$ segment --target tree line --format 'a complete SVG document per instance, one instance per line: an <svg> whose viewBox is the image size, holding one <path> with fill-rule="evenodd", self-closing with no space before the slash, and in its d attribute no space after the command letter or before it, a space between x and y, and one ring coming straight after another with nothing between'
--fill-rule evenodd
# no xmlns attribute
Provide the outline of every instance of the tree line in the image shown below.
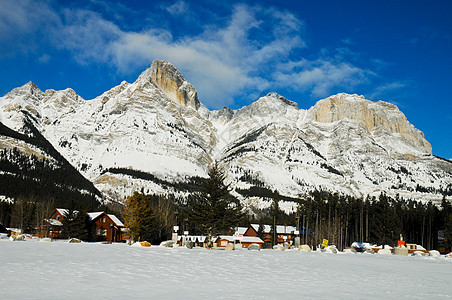
<svg viewBox="0 0 452 300"><path fill-rule="evenodd" d="M376 197L367 197L363 199L345 195L316 190L297 200L297 208L296 212L289 214L280 211L278 203L279 199L276 193L271 207L261 212L249 222L264 224L281 224L294 226L299 229L301 242L310 245L319 245L323 239L328 239L331 244L335 244L340 249L344 249L355 241L368 242L379 245L396 245L401 233L405 242L423 245L428 249L444 248L449 250L452 245L452 206L444 195L440 206L435 205L430 202L424 203L417 201L403 199L398 196L392 198L383 193Z"/></svg>
<svg viewBox="0 0 452 300"><path fill-rule="evenodd" d="M395 245L401 233L407 242L419 244L429 249L442 248L450 248L452 240L452 207L445 194L440 205L435 205L430 202L424 203L398 197L392 198L383 193L376 197L357 198L347 195L316 190L298 198L284 197L273 191L265 190L265 197L273 202L269 208L246 213L238 200L232 195L230 186L225 184L226 175L216 163L208 172L209 178L205 180L185 199L178 199L170 196L152 195L137 192L127 198L122 213L115 213L125 221L125 225L129 228L131 238L135 240L147 240L154 244L170 239L174 225L178 225L181 231L188 231L192 235L204 235L210 238L216 235L231 233L236 226L246 227L251 223L255 223L272 225L272 244L277 243L274 238L275 225L289 225L298 227L302 243L317 245L325 238L342 249L356 241L364 241L373 243ZM0 221L8 227L17 227L29 231L37 228L42 219L46 218L57 205L56 201L40 201L29 196L15 198L15 202L0 202ZM295 212L288 214L280 210L278 202L282 200L296 202L297 208ZM98 205L87 205L79 202L81 212L95 209Z"/></svg>

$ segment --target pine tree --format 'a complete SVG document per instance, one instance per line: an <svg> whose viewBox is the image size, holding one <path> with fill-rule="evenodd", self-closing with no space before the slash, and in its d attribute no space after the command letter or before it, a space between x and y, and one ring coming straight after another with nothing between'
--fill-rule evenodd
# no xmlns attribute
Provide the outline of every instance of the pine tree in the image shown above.
<svg viewBox="0 0 452 300"><path fill-rule="evenodd" d="M276 197L275 197L271 205L271 213L273 221L273 225L270 232L271 237L272 245L274 245L278 244L277 231L277 225L276 225L280 214L279 201L280 200Z"/></svg>
<svg viewBox="0 0 452 300"><path fill-rule="evenodd" d="M450 248L452 245L452 206L448 200L447 200L445 195L443 195L443 198L441 203L441 207L442 209L440 213L440 223L444 229L445 241L445 245Z"/></svg>
<svg viewBox="0 0 452 300"><path fill-rule="evenodd" d="M125 226L128 230L128 232L132 241L137 241L148 238L152 229L152 221L151 200L150 196L146 196L138 192L134 192L134 194L126 199L125 203L125 207L123 212L125 220Z"/></svg>
<svg viewBox="0 0 452 300"><path fill-rule="evenodd" d="M203 234L207 235L208 239L208 246L211 246L211 238L213 235L224 234L232 227L238 223L243 217L242 208L239 202L230 193L229 185L224 184L226 176L219 166L217 162L208 170L209 177L204 184L203 191L194 195L189 201L189 216L190 220L197 224Z"/></svg>
<svg viewBox="0 0 452 300"><path fill-rule="evenodd" d="M83 211L78 211L80 212L75 213L74 217L72 221L72 237L78 238L78 239L86 241L86 240L90 240L90 233L91 227L89 215L87 213Z"/></svg>
<svg viewBox="0 0 452 300"><path fill-rule="evenodd" d="M74 220L77 213L74 209L70 208L64 214L64 218L62 221L62 235L66 238L74 238L76 233L76 230L74 224Z"/></svg>
<svg viewBox="0 0 452 300"><path fill-rule="evenodd" d="M263 224L262 220L259 221L259 225L258 229L257 234L260 239L266 243L265 228Z"/></svg>

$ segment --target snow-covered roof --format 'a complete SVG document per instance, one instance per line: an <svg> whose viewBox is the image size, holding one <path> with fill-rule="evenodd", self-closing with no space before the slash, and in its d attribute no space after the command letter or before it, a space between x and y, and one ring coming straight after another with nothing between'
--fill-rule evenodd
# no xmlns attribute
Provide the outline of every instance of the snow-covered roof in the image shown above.
<svg viewBox="0 0 452 300"><path fill-rule="evenodd" d="M271 230L271 226L269 225L263 225L264 227L264 233L269 233ZM256 232L258 232L259 228L259 224L251 224L251 225Z"/></svg>
<svg viewBox="0 0 452 300"><path fill-rule="evenodd" d="M281 225L277 225L277 233L280 234L278 233L285 234L290 234L297 230L296 229L294 226L287 226Z"/></svg>
<svg viewBox="0 0 452 300"><path fill-rule="evenodd" d="M259 237L243 236L243 238L238 239L243 243L265 243ZM216 239L226 240L230 242L234 242L234 240L238 240L232 236L225 236L221 235Z"/></svg>
<svg viewBox="0 0 452 300"><path fill-rule="evenodd" d="M246 231L248 228L249 227L237 227L236 230L236 234L240 234L243 235Z"/></svg>
<svg viewBox="0 0 452 300"><path fill-rule="evenodd" d="M44 220L50 224L50 225L55 226L63 226L62 222L58 221L60 220L52 219L46 219Z"/></svg>
<svg viewBox="0 0 452 300"><path fill-rule="evenodd" d="M124 227L124 225L116 216L112 214L108 214L108 215L113 222L114 222L116 226L120 227Z"/></svg>
<svg viewBox="0 0 452 300"><path fill-rule="evenodd" d="M108 214L108 215L115 225L119 227L124 227L124 225L116 216L112 214ZM105 212L101 211L99 212L90 212L88 213L90 222L91 221L94 220L104 213ZM67 209L57 208L56 210L63 216L67 214L69 210ZM74 211L74 213L78 213L78 211Z"/></svg>
<svg viewBox="0 0 452 300"><path fill-rule="evenodd" d="M277 225L276 228L277 233L280 234L292 234L295 230L296 232L296 227L292 226ZM269 233L271 230L272 226L270 225L263 225L264 227L264 233ZM251 224L251 225L256 232L257 232L259 228L259 224Z"/></svg>
<svg viewBox="0 0 452 300"><path fill-rule="evenodd" d="M57 210L59 214L64 215L66 215L69 211L68 209L56 208L56 210Z"/></svg>
<svg viewBox="0 0 452 300"><path fill-rule="evenodd" d="M89 213L88 214L90 218L90 222L91 221L95 219L101 215L101 214L105 212L91 212Z"/></svg>

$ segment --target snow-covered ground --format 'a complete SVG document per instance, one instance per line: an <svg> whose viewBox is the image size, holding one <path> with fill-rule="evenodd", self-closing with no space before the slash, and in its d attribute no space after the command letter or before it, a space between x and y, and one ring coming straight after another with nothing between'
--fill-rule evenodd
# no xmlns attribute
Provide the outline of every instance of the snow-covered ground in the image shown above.
<svg viewBox="0 0 452 300"><path fill-rule="evenodd" d="M253 251L211 251L201 248L196 249L152 247L131 247L124 244L107 245L95 243L69 244L62 241L52 242L41 242L29 239L23 242L12 242L8 240L0 240L0 272L1 276L0 299L113 299L137 298L142 299L204 299L208 298L233 299L246 299L357 298L402 298L435 299L452 298L452 258L440 257L407 257L372 254L334 254L271 250Z"/></svg>

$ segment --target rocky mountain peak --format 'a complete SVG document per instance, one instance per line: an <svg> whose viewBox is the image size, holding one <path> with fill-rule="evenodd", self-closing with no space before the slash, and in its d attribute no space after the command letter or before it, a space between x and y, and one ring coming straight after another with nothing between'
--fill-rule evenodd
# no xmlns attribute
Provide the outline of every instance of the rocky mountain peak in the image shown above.
<svg viewBox="0 0 452 300"><path fill-rule="evenodd" d="M367 100L362 96L345 94L341 93L319 101L309 110L314 121L322 123L331 123L346 119L358 122L370 132L377 134L383 132L400 135L419 151L426 154L431 154L432 150L431 145L426 141L422 132L409 123L405 115L400 111L396 105L382 101L374 102Z"/></svg>
<svg viewBox="0 0 452 300"><path fill-rule="evenodd" d="M150 80L153 84L167 95L169 99L183 106L191 107L197 109L200 107L200 103L197 92L193 86L183 77L179 70L174 67L171 63L164 61L154 60L148 70L147 74Z"/></svg>
<svg viewBox="0 0 452 300"><path fill-rule="evenodd" d="M298 104L294 102L289 100L275 92L271 92L266 95L266 97L267 97L280 100L281 101L285 104L287 105L292 106L298 109Z"/></svg>
<svg viewBox="0 0 452 300"><path fill-rule="evenodd" d="M40 88L31 81L27 82L27 83L20 87L18 87L14 89L6 95L4 96L6 97L27 96L33 96L39 98L40 98L45 94L39 89Z"/></svg>

